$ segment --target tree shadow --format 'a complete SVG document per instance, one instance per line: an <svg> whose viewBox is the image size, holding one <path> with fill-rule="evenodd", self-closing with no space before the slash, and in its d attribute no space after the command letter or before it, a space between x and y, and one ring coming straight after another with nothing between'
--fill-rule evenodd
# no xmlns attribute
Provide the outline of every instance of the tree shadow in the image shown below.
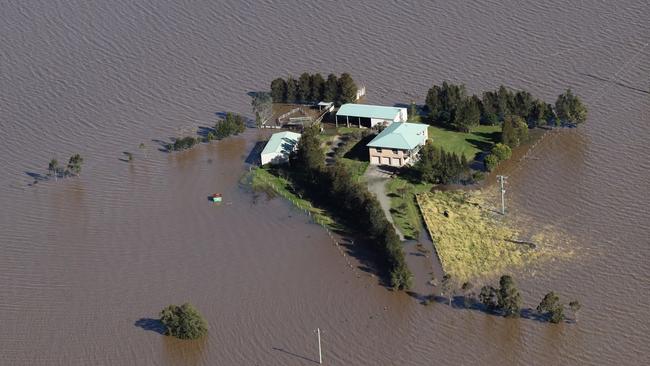
<svg viewBox="0 0 650 366"><path fill-rule="evenodd" d="M148 331L151 331L159 334L164 335L166 329L162 322L158 319L148 318L141 318L134 323L134 325Z"/></svg>
<svg viewBox="0 0 650 366"><path fill-rule="evenodd" d="M284 349L282 348L274 347L271 349L278 351L292 356L298 358L311 362L318 364L319 363L317 360L311 359L305 356L300 355Z"/></svg>
<svg viewBox="0 0 650 366"><path fill-rule="evenodd" d="M491 142L488 142L470 138L465 140L472 145L474 147L482 151L490 151L493 145Z"/></svg>

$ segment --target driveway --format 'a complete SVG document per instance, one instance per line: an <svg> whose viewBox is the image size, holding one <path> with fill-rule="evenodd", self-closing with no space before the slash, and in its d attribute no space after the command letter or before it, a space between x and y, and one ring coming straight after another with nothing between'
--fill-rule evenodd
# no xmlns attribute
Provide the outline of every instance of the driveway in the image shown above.
<svg viewBox="0 0 650 366"><path fill-rule="evenodd" d="M367 183L369 191L374 194L375 194L384 212L387 219L393 226L401 241L405 238L398 228L394 224L392 216L390 212L390 197L387 196L386 191L386 185L390 178L391 173L380 168L379 166L370 164L364 174L364 178Z"/></svg>

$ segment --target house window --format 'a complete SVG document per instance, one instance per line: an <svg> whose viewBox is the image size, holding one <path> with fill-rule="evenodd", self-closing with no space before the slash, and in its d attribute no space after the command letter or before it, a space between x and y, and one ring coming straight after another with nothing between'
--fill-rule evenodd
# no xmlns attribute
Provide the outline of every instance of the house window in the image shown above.
<svg viewBox="0 0 650 366"><path fill-rule="evenodd" d="M376 148L377 153L382 153L382 149L380 148Z"/></svg>
<svg viewBox="0 0 650 366"><path fill-rule="evenodd" d="M394 149L392 150L393 154L397 155L398 154L398 150L396 149Z"/></svg>

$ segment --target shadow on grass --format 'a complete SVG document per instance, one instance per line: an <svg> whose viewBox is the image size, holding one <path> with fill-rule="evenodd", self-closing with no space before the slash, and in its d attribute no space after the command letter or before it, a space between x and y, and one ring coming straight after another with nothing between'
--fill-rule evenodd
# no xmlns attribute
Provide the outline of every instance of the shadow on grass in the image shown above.
<svg viewBox="0 0 650 366"><path fill-rule="evenodd" d="M148 318L141 318L134 323L134 325L148 331L151 331L159 334L164 335L166 329L162 322L158 319Z"/></svg>

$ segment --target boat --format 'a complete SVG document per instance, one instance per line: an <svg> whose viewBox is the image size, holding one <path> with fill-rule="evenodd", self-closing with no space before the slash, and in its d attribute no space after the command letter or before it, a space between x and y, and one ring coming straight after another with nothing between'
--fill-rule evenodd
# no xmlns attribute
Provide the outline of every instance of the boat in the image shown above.
<svg viewBox="0 0 650 366"><path fill-rule="evenodd" d="M213 202L222 202L222 195L219 193L215 193L210 196L210 200Z"/></svg>

